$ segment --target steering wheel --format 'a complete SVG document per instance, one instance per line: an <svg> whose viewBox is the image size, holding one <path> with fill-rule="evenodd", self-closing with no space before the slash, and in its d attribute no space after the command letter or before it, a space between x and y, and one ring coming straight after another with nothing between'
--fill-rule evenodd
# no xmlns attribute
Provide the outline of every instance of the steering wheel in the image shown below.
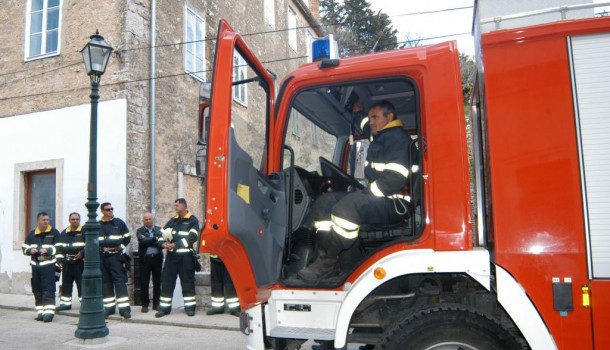
<svg viewBox="0 0 610 350"><path fill-rule="evenodd" d="M328 187L335 191L347 191L349 186L360 189L365 188L360 182L350 175L345 172L339 167L330 161L325 158L321 156L319 158L321 169L322 174Z"/></svg>

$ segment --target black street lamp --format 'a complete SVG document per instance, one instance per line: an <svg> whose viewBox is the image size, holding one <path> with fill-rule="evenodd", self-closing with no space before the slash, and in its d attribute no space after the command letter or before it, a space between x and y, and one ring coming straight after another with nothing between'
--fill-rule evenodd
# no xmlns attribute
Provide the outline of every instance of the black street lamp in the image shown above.
<svg viewBox="0 0 610 350"><path fill-rule="evenodd" d="M100 224L97 220L97 210L99 206L97 195L97 109L99 97L99 88L100 78L104 74L112 49L96 29L96 34L90 37L90 41L81 51L86 69L91 81L91 92L90 97L91 103L90 138L89 163L89 171L88 194L86 206L88 210L88 219L84 226L85 234L85 248L84 269L82 277L82 300L78 326L74 336L81 339L101 338L108 335L109 331L106 325L104 314L102 291L102 282L100 266L99 241Z"/></svg>

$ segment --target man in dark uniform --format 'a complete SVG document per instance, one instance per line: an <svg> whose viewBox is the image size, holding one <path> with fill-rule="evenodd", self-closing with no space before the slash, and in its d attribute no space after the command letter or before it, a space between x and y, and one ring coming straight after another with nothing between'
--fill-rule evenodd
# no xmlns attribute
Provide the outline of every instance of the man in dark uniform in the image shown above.
<svg viewBox="0 0 610 350"><path fill-rule="evenodd" d="M114 216L113 208L111 203L106 202L101 204L102 217L100 221L100 233L99 237L100 257L100 261L102 277L102 285L103 301L106 317L115 313L115 307L118 305L120 315L127 319L131 318L131 312L128 295L127 284L127 274L120 257L123 251L130 242L131 236L128 227L124 221Z"/></svg>
<svg viewBox="0 0 610 350"><path fill-rule="evenodd" d="M22 246L23 254L31 257L30 264L32 268L32 272L31 287L34 294L37 313L36 321L52 322L55 312L55 275L56 255L57 249L56 245L59 232L49 225L49 214L45 212L41 212L37 214L37 227L28 233Z"/></svg>
<svg viewBox="0 0 610 350"><path fill-rule="evenodd" d="M154 315L157 317L163 317L171 312L172 298L176 282L176 276L180 277L185 310L187 316L194 316L196 306L194 277L195 273L195 261L194 257L193 244L197 241L199 232L199 226L197 218L187 210L187 203L184 198L180 198L175 201L176 216L168 221L162 231L162 236L158 241L158 246L163 249L166 249L167 253L162 273L161 293L159 311Z"/></svg>
<svg viewBox="0 0 610 350"><path fill-rule="evenodd" d="M59 238L57 259L62 268L62 279L60 304L56 311L70 310L72 306L72 301L73 284L76 283L79 300L81 296L81 282L84 265L83 259L84 255L85 239L80 222L80 213L73 212L69 214L69 219L70 225L60 234Z"/></svg>
<svg viewBox="0 0 610 350"><path fill-rule="evenodd" d="M153 291L153 309L158 310L160 295L161 275L163 263L163 257L162 250L157 246L157 242L161 235L161 231L159 226L154 225L153 213L147 212L143 214L143 226L137 229L136 234L139 245L138 252L139 258L141 298L142 307L141 311L145 313L149 311L150 300L149 293L149 285L152 273Z"/></svg>
<svg viewBox="0 0 610 350"><path fill-rule="evenodd" d="M324 231L317 259L309 266L297 274L302 280L311 281L332 277L339 274L338 257L341 251L349 248L357 239L361 224L378 225L386 225L400 222L408 213L407 206L410 199L404 192L409 174L408 152L411 139L403 128L403 124L396 116L394 107L389 101L380 101L370 108L368 118L372 140L367 153L367 163L364 172L369 186L361 191L351 192L325 192L314 204L304 223L306 227L315 228L319 234Z"/></svg>
<svg viewBox="0 0 610 350"><path fill-rule="evenodd" d="M210 267L211 289L211 307L206 313L207 315L224 314L226 304L228 311L231 315L239 316L240 312L240 304L232 281L227 269L221 259L216 255L210 255Z"/></svg>

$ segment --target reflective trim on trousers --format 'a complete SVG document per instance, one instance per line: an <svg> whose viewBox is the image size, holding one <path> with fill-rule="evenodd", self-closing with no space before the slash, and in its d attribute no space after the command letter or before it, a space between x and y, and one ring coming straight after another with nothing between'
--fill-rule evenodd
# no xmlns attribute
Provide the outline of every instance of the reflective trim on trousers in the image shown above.
<svg viewBox="0 0 610 350"><path fill-rule="evenodd" d="M43 312L42 310L43 315L50 314L55 314L55 308L56 308L54 304L50 304L52 305L44 305L43 308Z"/></svg>
<svg viewBox="0 0 610 350"><path fill-rule="evenodd" d="M196 297L194 296L184 296L183 298L185 307L190 306L195 306L196 304Z"/></svg>
<svg viewBox="0 0 610 350"><path fill-rule="evenodd" d="M72 306L71 305L71 297L67 297L61 296L60 299L60 305Z"/></svg>
<svg viewBox="0 0 610 350"><path fill-rule="evenodd" d="M354 239L358 237L359 225L342 218L338 217L334 215L331 215L332 220L333 224L333 230L338 234L348 239Z"/></svg>
<svg viewBox="0 0 610 350"><path fill-rule="evenodd" d="M160 299L160 304L159 302L160 307L171 308L172 300L172 298L170 297L165 297L161 296Z"/></svg>
<svg viewBox="0 0 610 350"><path fill-rule="evenodd" d="M224 297L220 298L216 297L211 297L211 303L212 307L216 308L220 308L224 306Z"/></svg>
<svg viewBox="0 0 610 350"><path fill-rule="evenodd" d="M120 297L122 298L117 298L117 304L119 308L125 308L129 307L129 298L127 297Z"/></svg>
<svg viewBox="0 0 610 350"><path fill-rule="evenodd" d="M315 221L314 224L314 228L316 228L316 232L320 231L327 232L331 230L332 226L332 221L328 220L323 220L325 221Z"/></svg>

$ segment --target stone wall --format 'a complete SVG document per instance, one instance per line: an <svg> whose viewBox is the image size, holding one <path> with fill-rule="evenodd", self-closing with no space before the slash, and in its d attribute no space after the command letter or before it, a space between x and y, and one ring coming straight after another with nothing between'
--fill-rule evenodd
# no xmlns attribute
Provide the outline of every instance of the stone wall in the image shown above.
<svg viewBox="0 0 610 350"><path fill-rule="evenodd" d="M10 116L56 109L76 105L89 103L90 83L85 71L80 51L89 40L89 36L95 33L97 28L107 41L114 49L121 47L121 22L115 19L120 18L123 8L122 1L109 2L63 1L62 30L60 41L60 55L24 62L26 10L26 1L16 0L6 0L0 10L0 39L3 44L3 53L0 59L0 118ZM108 68L102 79L101 101L119 98L124 96L120 86L115 84L120 80L117 71L121 69L121 62L111 58Z"/></svg>

